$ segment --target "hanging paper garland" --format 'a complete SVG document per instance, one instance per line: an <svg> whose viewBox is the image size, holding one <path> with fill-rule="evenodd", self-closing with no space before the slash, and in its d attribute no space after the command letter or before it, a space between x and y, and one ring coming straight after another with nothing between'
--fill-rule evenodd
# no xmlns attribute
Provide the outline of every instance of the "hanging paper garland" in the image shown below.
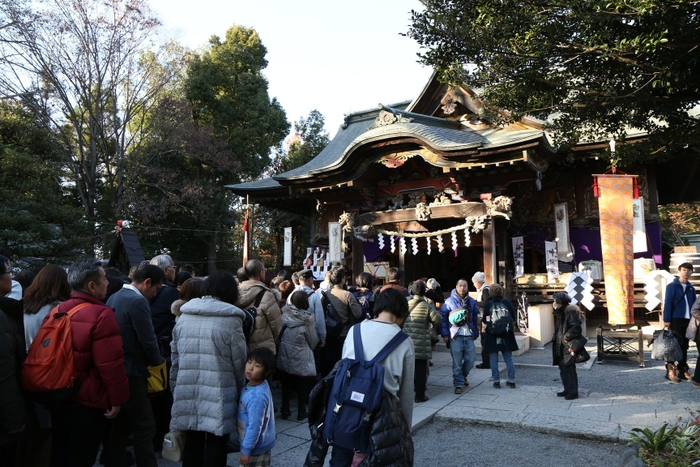
<svg viewBox="0 0 700 467"><path fill-rule="evenodd" d="M384 236L382 233L378 233L377 235L378 245L381 250L383 250L385 245L384 242Z"/></svg>
<svg viewBox="0 0 700 467"><path fill-rule="evenodd" d="M429 236L427 239L427 254L430 255L431 253L431 240Z"/></svg>
<svg viewBox="0 0 700 467"><path fill-rule="evenodd" d="M400 251L402 255L405 255L407 250L406 241L404 237L400 237L400 241L399 239L400 245Z"/></svg>
<svg viewBox="0 0 700 467"><path fill-rule="evenodd" d="M455 251L456 253L458 246L456 230L451 233L452 248L454 252Z"/></svg>
<svg viewBox="0 0 700 467"><path fill-rule="evenodd" d="M470 246L471 242L470 236L469 229L465 229L464 231L465 239L465 246L468 247Z"/></svg>
<svg viewBox="0 0 700 467"><path fill-rule="evenodd" d="M390 249L391 253L395 253L395 238L394 236L390 236Z"/></svg>
<svg viewBox="0 0 700 467"><path fill-rule="evenodd" d="M443 240L442 236L437 236L438 249L441 254L444 250L444 247Z"/></svg>
<svg viewBox="0 0 700 467"><path fill-rule="evenodd" d="M411 241L412 249L412 253L414 256L418 254L418 247L417 238L412 238Z"/></svg>

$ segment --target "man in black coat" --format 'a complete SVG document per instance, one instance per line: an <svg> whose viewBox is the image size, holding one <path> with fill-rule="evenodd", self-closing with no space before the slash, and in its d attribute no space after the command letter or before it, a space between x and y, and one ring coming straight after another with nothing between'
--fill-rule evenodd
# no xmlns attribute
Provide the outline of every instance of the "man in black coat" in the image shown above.
<svg viewBox="0 0 700 467"><path fill-rule="evenodd" d="M170 343L172 339L172 332L175 325L175 317L171 310L172 303L179 299L179 290L173 285L176 275L175 263L169 255L158 255L151 259L150 263L160 268L163 272L165 279L162 286L154 298L150 300L151 315L154 329L159 345L162 357L166 360L168 373L170 369ZM162 451L162 443L164 435L168 433L169 429L173 399L171 391L167 390L154 394L150 400L156 423L156 434L153 442L155 452Z"/></svg>

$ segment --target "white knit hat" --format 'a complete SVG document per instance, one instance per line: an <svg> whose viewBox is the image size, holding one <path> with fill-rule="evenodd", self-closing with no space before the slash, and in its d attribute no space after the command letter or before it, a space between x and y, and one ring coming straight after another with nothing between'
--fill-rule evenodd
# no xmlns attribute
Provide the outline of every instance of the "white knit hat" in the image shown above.
<svg viewBox="0 0 700 467"><path fill-rule="evenodd" d="M485 275L483 272L479 271L478 271L473 275L472 280L474 282L479 282L484 283L485 281Z"/></svg>

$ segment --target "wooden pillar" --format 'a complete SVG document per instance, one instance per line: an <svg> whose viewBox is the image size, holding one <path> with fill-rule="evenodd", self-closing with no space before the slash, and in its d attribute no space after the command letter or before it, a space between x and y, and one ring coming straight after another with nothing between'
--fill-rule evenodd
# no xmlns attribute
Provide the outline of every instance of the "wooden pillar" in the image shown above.
<svg viewBox="0 0 700 467"><path fill-rule="evenodd" d="M576 220L580 222L584 223L586 222L585 201L585 194L583 177L582 170L576 170L575 173L574 188L575 198Z"/></svg>
<svg viewBox="0 0 700 467"><path fill-rule="evenodd" d="M351 265L352 269L352 278L349 278L348 284L355 284L354 279L360 274L364 271L364 242L354 236L352 244L352 261Z"/></svg>
<svg viewBox="0 0 700 467"><path fill-rule="evenodd" d="M496 278L490 284L498 282L503 282L506 288L510 287L507 271L508 258L512 258L511 249L512 251L512 244L508 234L507 229L503 227L503 222L499 221L498 231L499 243L498 241L499 246L496 251L497 255L498 265Z"/></svg>
<svg viewBox="0 0 700 467"><path fill-rule="evenodd" d="M483 231L483 258L485 279L488 284L493 284L496 279L497 270L496 267L496 231L494 219L489 219L487 226Z"/></svg>

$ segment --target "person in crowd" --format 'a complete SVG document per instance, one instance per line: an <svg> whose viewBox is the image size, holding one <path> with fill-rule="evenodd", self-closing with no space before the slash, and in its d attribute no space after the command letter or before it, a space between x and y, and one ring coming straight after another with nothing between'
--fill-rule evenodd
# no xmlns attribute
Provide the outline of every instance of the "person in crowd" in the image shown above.
<svg viewBox="0 0 700 467"><path fill-rule="evenodd" d="M485 273L478 271L472 276L472 282L476 290L476 299L479 310L479 316L482 317L480 328L481 336L480 335L482 349L481 354L482 363L476 365L476 369L490 369L490 355L485 349L484 338L485 340L485 330L486 326L483 321L484 307L485 303L490 299L490 286L485 281Z"/></svg>
<svg viewBox="0 0 700 467"><path fill-rule="evenodd" d="M68 270L68 280L73 290L71 298L59 305L59 312L66 313L83 302L91 305L81 309L71 317L75 368L86 375L77 394L72 398L70 403L51 410L52 440L51 465L55 467L84 466L94 465L107 420L113 420L130 398L129 387L124 361L123 344L119 326L113 310L102 302L106 294L108 282L100 262L91 258L73 263Z"/></svg>
<svg viewBox="0 0 700 467"><path fill-rule="evenodd" d="M372 291L373 278L371 274L366 272L362 272L356 278L356 283L354 288L352 291L353 295L362 308L363 314L362 319L372 319L373 315L373 308L375 299L375 295Z"/></svg>
<svg viewBox="0 0 700 467"><path fill-rule="evenodd" d="M175 283L174 281L174 286L178 288L179 289L182 284L187 280L193 277L189 272L185 271L179 271L176 276Z"/></svg>
<svg viewBox="0 0 700 467"><path fill-rule="evenodd" d="M192 265L186 264L187 265L183 265L180 267L178 272L185 272L191 275L189 276L191 277L195 277L196 275L194 269Z"/></svg>
<svg viewBox="0 0 700 467"><path fill-rule="evenodd" d="M426 281L426 292L425 297L430 300L432 300L435 305L436 309L440 309L445 299L443 292L439 283L435 278L431 278Z"/></svg>
<svg viewBox="0 0 700 467"><path fill-rule="evenodd" d="M266 275L266 270L262 262L257 259L250 259L245 266L247 280L240 284L240 294L236 305L241 308L247 309L253 306L259 293L263 293L255 320L255 327L248 341L249 352L259 347L265 347L275 352L275 342L281 330L282 324L281 312L278 305L276 296L264 282Z"/></svg>
<svg viewBox="0 0 700 467"><path fill-rule="evenodd" d="M161 357L166 360L166 368L169 368L171 360L170 353L170 343L172 339L172 331L175 325L175 318L171 310L172 304L179 299L179 292L174 283L177 277L175 263L169 255L159 255L152 258L150 263L160 268L165 278L162 285L154 297L149 300L152 323L158 342ZM154 452L162 451L162 439L169 430L170 416L173 399L171 391L161 391L150 396L151 404L156 424L156 433L153 439Z"/></svg>
<svg viewBox="0 0 700 467"><path fill-rule="evenodd" d="M451 293L441 308L442 319L441 328L441 335L445 343L449 345L453 362L452 366L454 390L455 394L462 394L462 385L469 386L468 375L473 367L476 357L474 340L479 336L477 323L478 315L478 307L476 301L468 296L468 285L466 279L459 279Z"/></svg>
<svg viewBox="0 0 700 467"><path fill-rule="evenodd" d="M291 280L295 288L300 285L300 282L298 274L299 274L299 271L296 271L291 274Z"/></svg>
<svg viewBox="0 0 700 467"><path fill-rule="evenodd" d="M349 327L356 322L361 321L362 315L362 308L352 294L345 289L346 281L346 270L341 267L335 267L330 272L330 282L332 286L331 290L326 293L328 299L335 309L344 327L337 339L327 339L323 354L323 358L324 362L322 372L324 376L330 372L337 361L341 359L343 345L347 335Z"/></svg>
<svg viewBox="0 0 700 467"><path fill-rule="evenodd" d="M553 339L552 349L553 353L553 365L558 365L562 382L564 387L563 391L557 392L557 397L563 397L567 400L573 400L578 398L578 380L576 366L572 358L567 363L563 357L568 350L565 344L579 337L582 332L581 323L578 306L571 304L571 297L565 292L556 292L553 296L553 303L555 323L555 333Z"/></svg>
<svg viewBox="0 0 700 467"><path fill-rule="evenodd" d="M685 262L678 266L679 276L666 286L666 293L664 301L663 316L664 326L674 332L680 340L683 358L677 362L671 361L666 362L666 372L665 377L673 383L678 383L683 380L691 380L693 376L690 372L687 362L687 352L690 344L686 334L691 315L690 311L696 299L696 292L694 286L689 282L693 272L693 264Z"/></svg>
<svg viewBox="0 0 700 467"><path fill-rule="evenodd" d="M31 285L35 278L38 271L30 270L22 270L15 275L14 279L19 283L22 288L22 294L23 298L26 293L27 288Z"/></svg>
<svg viewBox="0 0 700 467"><path fill-rule="evenodd" d="M6 296L12 292L12 281L9 258L0 254L0 458L2 463L11 467L24 467L19 458L19 443L26 433L27 424L29 420L27 402L24 398L21 386L21 366L26 354L26 348L22 320L22 302Z"/></svg>
<svg viewBox="0 0 700 467"><path fill-rule="evenodd" d="M401 291L394 288L390 288L378 295L375 301L375 317L371 320L366 320L354 325L361 327L361 336L365 359L370 360L375 357L388 342L401 330L401 326L408 317L409 313L407 300ZM407 423L408 427L412 427L412 418L414 398L415 351L413 341L408 337L380 363L384 368L384 389L398 398L402 413ZM334 445L332 450L330 466L350 466L355 453ZM353 332L349 332L343 348L342 358L354 358L355 354Z"/></svg>
<svg viewBox="0 0 700 467"><path fill-rule="evenodd" d="M270 467L271 451L276 445L276 435L272 394L267 380L274 371L275 365L275 356L268 348L260 347L249 353L245 367L245 375L247 382L241 394L238 406L238 432L240 447L240 466Z"/></svg>
<svg viewBox="0 0 700 467"><path fill-rule="evenodd" d="M316 372L318 378L322 371L322 356L326 343L326 329L324 311L320 293L315 293L313 288L314 278L312 271L308 269L296 272L299 280L299 285L295 288L295 292L300 290L307 294L309 305L308 311L314 315L314 328L316 332L317 340L317 344L314 349L314 356ZM290 303L288 298L288 305Z"/></svg>
<svg viewBox="0 0 700 467"><path fill-rule="evenodd" d="M282 386L282 418L286 419L291 415L290 400L293 392L297 392L298 404L297 420L304 420L307 416L308 395L311 389L313 379L316 375L316 369L313 351L318 343L318 339L314 327L314 314L308 310L309 304L308 295L302 290L297 290L290 297L291 303L282 309L283 329L277 354L277 370Z"/></svg>
<svg viewBox="0 0 700 467"><path fill-rule="evenodd" d="M415 360L414 385L415 389L415 403L422 403L430 399L425 395L428 372L428 362L432 357L432 348L429 327L434 326L439 326L442 321L440 313L435 309L434 305L425 299L426 285L422 280L415 280L410 287L411 295L408 301L409 314L405 321L403 329L411 338L414 344Z"/></svg>
<svg viewBox="0 0 700 467"><path fill-rule="evenodd" d="M175 317L176 323L181 313L181 307L190 300L194 298L200 298L204 295L205 285L204 279L197 277L193 277L184 282L179 289L179 297L171 306L171 312Z"/></svg>
<svg viewBox="0 0 700 467"><path fill-rule="evenodd" d="M23 292L22 285L18 281L11 277L11 285L12 283L11 291L4 295L3 296L17 300L21 300L23 296ZM11 256L9 251L4 247L0 247L0 256L7 258L9 266L8 269L9 273L8 274L12 277L12 269Z"/></svg>
<svg viewBox="0 0 700 467"><path fill-rule="evenodd" d="M282 309L286 305L289 298L294 290L294 286L292 282L287 280L283 280L278 286L278 290L280 295L280 298L278 302L278 306Z"/></svg>
<svg viewBox="0 0 700 467"><path fill-rule="evenodd" d="M511 326L506 336L496 336L492 334L492 328L489 324L493 322L493 310L496 305L500 303L506 308L514 324L517 318L516 312L512 304L509 300L503 298L503 287L495 283L490 289L491 295L491 299L484 304L484 323L486 323L484 336L483 340L484 344L484 350L490 354L490 366L494 382L493 386L500 389L500 374L498 368L498 352L501 352L507 368L507 387L516 388L515 379L515 366L513 361L512 352L517 351L519 347L515 338L514 326Z"/></svg>
<svg viewBox="0 0 700 467"><path fill-rule="evenodd" d="M147 380L150 375L148 367L161 365L162 358L152 321L149 303L157 294L165 279L163 272L157 265L147 264L138 268L133 274L131 284L126 284L107 301L107 305L113 308L120 329L123 342L126 370L129 382L130 398L113 422L109 447L110 467L124 467L128 434L133 434L134 455L138 467L157 467L153 442L156 432L155 420L147 389Z"/></svg>
<svg viewBox="0 0 700 467"><path fill-rule="evenodd" d="M242 284L244 282L248 280L244 267L240 267L237 271L236 276L238 284Z"/></svg>
<svg viewBox="0 0 700 467"><path fill-rule="evenodd" d="M172 354L172 366L170 374L170 382L174 398L170 429L174 431L186 431L186 441L183 454L183 467L196 467L203 466L226 467L226 447L229 435L235 431L239 395L245 383L246 342L241 324L246 314L234 304L238 301L239 290L234 276L226 271L216 271L204 281L204 297L192 298L180 307L181 314L173 331Z"/></svg>
<svg viewBox="0 0 700 467"><path fill-rule="evenodd" d="M685 338L689 340L693 340L698 348L700 350L700 335L698 334L700 327L700 297L698 297L693 304L690 314L691 314L691 319L689 320L689 324L686 331ZM700 370L700 353L696 363L694 375L692 377L692 385L695 387L700 387Z"/></svg>
<svg viewBox="0 0 700 467"><path fill-rule="evenodd" d="M25 342L27 352L48 313L54 308L71 297L71 289L65 269L56 265L48 265L40 270L31 285L26 288L23 299L24 313L23 317ZM21 447L24 464L28 466L48 466L50 461L51 443L51 427L50 412L40 404L34 404L34 411L36 418L30 417L30 421L38 423L30 423L28 430L28 436Z"/></svg>
<svg viewBox="0 0 700 467"><path fill-rule="evenodd" d="M324 276L324 280L319 284L319 287L317 293L321 294L321 291L327 291L331 289L332 285L330 281L331 271L327 271Z"/></svg>
<svg viewBox="0 0 700 467"><path fill-rule="evenodd" d="M41 269L37 275L34 281L25 291L25 295L23 300L24 310L23 318L26 344L27 351L48 312L62 302L70 299L72 290L68 280L67 272L62 267L55 265L50 265Z"/></svg>
<svg viewBox="0 0 700 467"><path fill-rule="evenodd" d="M387 272L387 283L380 289L380 293L390 288L394 288L400 292L406 297L408 297L408 289L401 284L403 277L403 271L395 267L391 267Z"/></svg>
<svg viewBox="0 0 700 467"><path fill-rule="evenodd" d="M123 286L126 283L123 278L112 276L107 276L108 285L107 287L107 291L104 298L103 302L106 303L112 295L119 291ZM130 284L130 279L129 282Z"/></svg>

